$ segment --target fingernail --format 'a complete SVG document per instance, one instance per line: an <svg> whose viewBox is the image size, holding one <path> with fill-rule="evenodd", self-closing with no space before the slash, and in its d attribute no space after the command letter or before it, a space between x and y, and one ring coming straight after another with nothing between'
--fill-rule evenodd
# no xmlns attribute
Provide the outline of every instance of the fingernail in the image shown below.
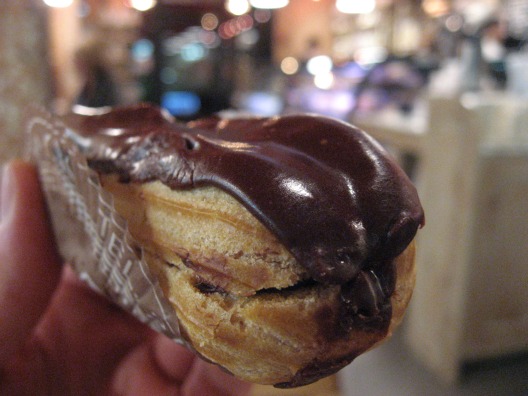
<svg viewBox="0 0 528 396"><path fill-rule="evenodd" d="M4 222L8 217L14 207L15 201L15 183L12 172L9 165L3 165L2 168L0 186L0 222Z"/></svg>

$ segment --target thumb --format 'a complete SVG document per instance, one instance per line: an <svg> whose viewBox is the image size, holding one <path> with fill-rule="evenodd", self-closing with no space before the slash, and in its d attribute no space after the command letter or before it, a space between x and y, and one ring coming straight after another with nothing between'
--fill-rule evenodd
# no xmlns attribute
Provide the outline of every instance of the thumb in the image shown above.
<svg viewBox="0 0 528 396"><path fill-rule="evenodd" d="M61 268L59 256L56 250L36 170L32 165L18 160L5 165L2 173L0 197L0 340L2 347L0 351L0 366L4 365L9 358L22 346L46 308L60 278Z"/></svg>

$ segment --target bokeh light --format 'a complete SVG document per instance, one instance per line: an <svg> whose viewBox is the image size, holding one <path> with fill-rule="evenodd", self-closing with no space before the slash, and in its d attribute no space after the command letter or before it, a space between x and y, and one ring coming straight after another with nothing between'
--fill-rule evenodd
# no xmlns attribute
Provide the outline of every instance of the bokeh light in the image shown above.
<svg viewBox="0 0 528 396"><path fill-rule="evenodd" d="M47 6L55 8L65 8L70 6L73 4L73 0L43 0L43 1Z"/></svg>
<svg viewBox="0 0 528 396"><path fill-rule="evenodd" d="M156 5L157 1L155 0L129 0L130 7L131 7L139 11L146 11L152 8Z"/></svg>
<svg viewBox="0 0 528 396"><path fill-rule="evenodd" d="M248 0L227 0L225 4L225 9L232 14L237 16L242 15L248 12L251 8L250 4L249 4Z"/></svg>
<svg viewBox="0 0 528 396"><path fill-rule="evenodd" d="M292 75L296 73L299 69L299 63L297 59L293 57L289 56L287 57L286 57L281 61L280 66L282 72L288 75Z"/></svg>
<svg viewBox="0 0 528 396"><path fill-rule="evenodd" d="M203 29L211 31L217 28L219 23L218 17L215 14L211 13L207 13L202 16L201 21L201 25Z"/></svg>

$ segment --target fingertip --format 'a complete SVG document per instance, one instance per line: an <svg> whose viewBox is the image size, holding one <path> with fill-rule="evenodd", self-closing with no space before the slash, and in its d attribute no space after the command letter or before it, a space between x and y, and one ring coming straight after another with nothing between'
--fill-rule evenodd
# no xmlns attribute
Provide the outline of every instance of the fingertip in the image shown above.
<svg viewBox="0 0 528 396"><path fill-rule="evenodd" d="M28 163L19 160L11 162L4 166L2 174L0 197L0 270L2 274L0 281L0 298L2 305L0 312L0 337L4 342L3 347L0 351L0 364L6 361L23 343L47 306L50 298L60 278L61 268L59 256L56 250L53 235L48 218L44 199L35 167Z"/></svg>
<svg viewBox="0 0 528 396"><path fill-rule="evenodd" d="M118 395L177 395L178 384L161 375L158 368L152 358L152 353L149 345L145 343L140 345L131 352L121 363L117 368L111 382L111 393Z"/></svg>
<svg viewBox="0 0 528 396"><path fill-rule="evenodd" d="M61 271L59 256L57 252L53 233L49 219L44 197L41 188L36 168L31 164L20 160L16 160L5 165L2 174L0 201L0 211L2 215L0 219L0 251L3 257L11 262L16 260L20 264L14 268L23 268L22 261L30 260L30 264L43 263L46 269L42 275L53 275L54 279L59 279Z"/></svg>
<svg viewBox="0 0 528 396"><path fill-rule="evenodd" d="M190 374L185 386L183 394L190 395L199 394L203 396L249 396L253 385L248 382L238 379L231 374L226 372L219 367L201 360L197 360L193 367L192 373Z"/></svg>
<svg viewBox="0 0 528 396"><path fill-rule="evenodd" d="M225 371L218 366L207 362L198 357L196 354L184 346L161 334L156 336L153 346L153 351L158 369L168 378L172 381L182 386L182 395L219 396L246 396L250 394L251 384L240 380Z"/></svg>
<svg viewBox="0 0 528 396"><path fill-rule="evenodd" d="M179 383L183 382L191 369L196 355L191 351L182 345L164 335L160 334L156 336L153 342L153 351L156 362L160 370L169 378Z"/></svg>

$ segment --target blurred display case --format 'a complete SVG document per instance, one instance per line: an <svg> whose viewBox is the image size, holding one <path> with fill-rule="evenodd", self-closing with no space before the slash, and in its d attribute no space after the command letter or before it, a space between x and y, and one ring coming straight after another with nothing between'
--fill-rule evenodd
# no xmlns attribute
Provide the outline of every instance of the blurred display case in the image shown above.
<svg viewBox="0 0 528 396"><path fill-rule="evenodd" d="M271 62L270 11L260 10L237 16L230 14L221 2L190 3L162 2L148 12L144 13L142 31L142 43L150 42L152 47L152 70L142 77L144 95L141 100L157 103L178 118L189 119L207 116L232 107L235 91L244 89L244 80L255 81L255 65L266 65Z"/></svg>

